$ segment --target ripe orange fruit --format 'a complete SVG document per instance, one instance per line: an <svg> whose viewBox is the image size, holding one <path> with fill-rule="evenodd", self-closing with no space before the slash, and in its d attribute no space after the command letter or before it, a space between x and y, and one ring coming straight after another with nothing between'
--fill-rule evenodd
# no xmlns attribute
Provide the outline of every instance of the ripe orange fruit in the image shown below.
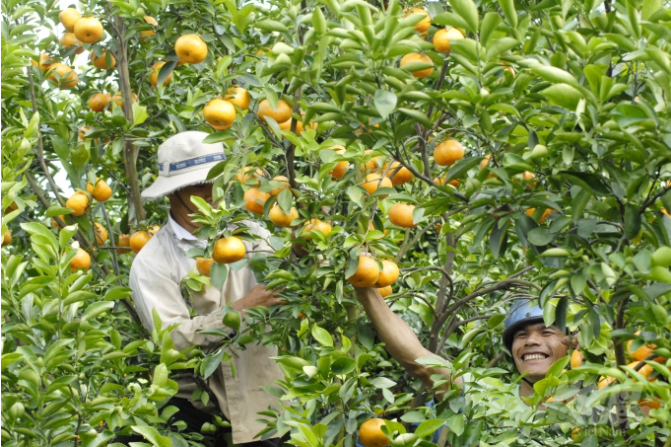
<svg viewBox="0 0 671 447"><path fill-rule="evenodd" d="M66 31L70 32L74 31L75 24L82 18L81 14L74 8L67 8L59 13L59 20L66 30Z"/></svg>
<svg viewBox="0 0 671 447"><path fill-rule="evenodd" d="M529 171L524 171L522 175L524 181L528 181L527 182L532 180L535 178L535 174Z"/></svg>
<svg viewBox="0 0 671 447"><path fill-rule="evenodd" d="M8 228L3 234L2 244L0 245L4 246L10 244L12 240L12 235L10 230Z"/></svg>
<svg viewBox="0 0 671 447"><path fill-rule="evenodd" d="M221 238L216 241L212 257L214 262L226 264L236 262L244 258L246 253L246 248L242 240L234 236L226 238Z"/></svg>
<svg viewBox="0 0 671 447"><path fill-rule="evenodd" d="M413 221L413 213L416 206L408 204L402 203L396 203L389 209L388 216L391 223L398 226L406 228L413 228L415 225Z"/></svg>
<svg viewBox="0 0 671 447"><path fill-rule="evenodd" d="M370 287L376 284L380 273L379 267L376 261L369 257L360 255L359 257L357 271L347 279L350 283L358 287Z"/></svg>
<svg viewBox="0 0 671 447"><path fill-rule="evenodd" d="M281 227L287 228L291 227L291 222L299 217L299 215L296 209L293 206L288 214L283 211L279 205L274 205L269 212L269 217L271 221L274 224Z"/></svg>
<svg viewBox="0 0 671 447"><path fill-rule="evenodd" d="M96 236L96 245L100 246L104 244L108 239L108 232L105 228L104 226L97 222L94 224L94 228Z"/></svg>
<svg viewBox="0 0 671 447"><path fill-rule="evenodd" d="M541 224L545 222L549 216L551 211L553 211L550 209L545 209L545 210L540 218L539 217L538 223ZM532 217L535 211L535 208L529 208L524 212L528 215L526 216Z"/></svg>
<svg viewBox="0 0 671 447"><path fill-rule="evenodd" d="M157 27L158 27L158 23L156 19L154 17L150 16L144 16L144 19L146 23L152 26Z"/></svg>
<svg viewBox="0 0 671 447"><path fill-rule="evenodd" d="M49 67L49 79L57 85L61 89L72 89L77 85L78 81L78 76L74 69L60 62L56 62Z"/></svg>
<svg viewBox="0 0 671 447"><path fill-rule="evenodd" d="M265 117L270 117L278 123L282 123L290 119L292 111L291 108L287 102L283 100L278 100L276 109L272 109L270 104L266 98L260 102L257 113L257 116L261 121L266 122Z"/></svg>
<svg viewBox="0 0 671 447"><path fill-rule="evenodd" d="M241 87L234 86L229 89L224 99L230 102L230 103L239 107L243 110L247 110L249 107L251 99L248 91Z"/></svg>
<svg viewBox="0 0 671 447"><path fill-rule="evenodd" d="M224 130L230 128L233 123L234 123L236 115L235 107L229 101L218 99L213 99L204 107L203 112L205 120L214 128L217 130Z"/></svg>
<svg viewBox="0 0 671 447"><path fill-rule="evenodd" d="M419 22L415 26L415 30L420 33L424 33L428 31L431 25L431 18L428 12L420 8L411 8L411 10L407 13L405 17L412 16L410 15L417 14L426 16Z"/></svg>
<svg viewBox="0 0 671 447"><path fill-rule="evenodd" d="M451 28L449 29L442 29L436 32L433 38L433 44L436 51L441 53L448 54L452 51L450 47L451 41L455 41L464 39L464 35L456 28Z"/></svg>
<svg viewBox="0 0 671 447"><path fill-rule="evenodd" d="M193 64L198 64L205 60L208 51L207 44L196 34L186 34L188 35L183 35L178 38L175 44L175 51L180 60L186 63Z"/></svg>
<svg viewBox="0 0 671 447"><path fill-rule="evenodd" d="M112 191L108 184L102 179L97 179L95 186L90 183L91 182L87 183L87 190L92 196L96 201L101 202L107 201L112 195Z"/></svg>
<svg viewBox="0 0 671 447"><path fill-rule="evenodd" d="M599 381L597 387L600 390L608 386L616 381L615 377L604 376L599 379Z"/></svg>
<svg viewBox="0 0 671 447"><path fill-rule="evenodd" d="M60 43L66 50L72 47L76 48L75 54L81 54L84 50L80 41L76 37L74 33L70 32L66 32L61 38Z"/></svg>
<svg viewBox="0 0 671 447"><path fill-rule="evenodd" d="M102 112L112 100L112 96L107 93L99 93L101 92L93 94L89 100L89 106L92 111L97 112Z"/></svg>
<svg viewBox="0 0 671 447"><path fill-rule="evenodd" d="M365 180L362 184L362 186L371 196L379 188L383 187L387 187L391 188L393 185L390 179L386 177L382 177L382 175L377 173L373 173L366 176ZM384 196L380 196L381 199L387 197L385 194Z"/></svg>
<svg viewBox="0 0 671 447"><path fill-rule="evenodd" d="M434 159L436 163L441 166L446 166L451 165L460 160L464 157L464 148L457 140L447 140L440 143L434 150Z"/></svg>
<svg viewBox="0 0 671 447"><path fill-rule="evenodd" d="M575 349L571 354L570 360L570 364L571 368L577 368L582 365L583 361L584 361L584 357L579 349Z"/></svg>
<svg viewBox="0 0 671 447"><path fill-rule="evenodd" d="M382 270L380 270L378 279L375 285L377 289L389 286L395 282L398 278L400 274L399 268L396 263L390 260L382 260Z"/></svg>
<svg viewBox="0 0 671 447"><path fill-rule="evenodd" d="M66 202L66 207L73 210L73 216L80 216L85 214L88 209L89 205L89 201L88 197L85 193L81 192L75 192Z"/></svg>
<svg viewBox="0 0 671 447"><path fill-rule="evenodd" d="M119 254L127 253L131 251L129 247L130 247L130 236L126 234L120 234L116 246L117 247L116 252ZM129 248L124 248L127 247Z"/></svg>
<svg viewBox="0 0 671 447"><path fill-rule="evenodd" d="M282 185L270 191L270 195L273 196L279 194L282 190L289 189L290 189L289 180L287 177L283 176L279 175L281 176L276 176L272 179L273 181L282 183Z"/></svg>
<svg viewBox="0 0 671 447"><path fill-rule="evenodd" d="M643 398L638 401L639 406L642 407L647 407L648 411L651 409L657 409L661 408L662 404L662 403L659 399L653 398Z"/></svg>
<svg viewBox="0 0 671 447"><path fill-rule="evenodd" d="M312 219L306 223L303 232L304 233L308 233L314 231L320 231L325 235L329 234L332 230L331 224L321 221L318 219ZM307 239L311 239L311 236L307 235L304 237Z"/></svg>
<svg viewBox="0 0 671 447"><path fill-rule="evenodd" d="M431 75L434 69L433 66L433 61L426 55L419 53L408 53L401 58L400 65L401 68L411 63L420 62L432 65L432 66L427 68L418 70L411 72L414 77L419 78L425 78Z"/></svg>
<svg viewBox="0 0 671 447"><path fill-rule="evenodd" d="M387 447L392 441L381 431L381 427L385 425L385 420L378 418L374 418L364 421L359 429L359 442L365 447Z"/></svg>
<svg viewBox="0 0 671 447"><path fill-rule="evenodd" d="M257 188L249 188L244 194L244 199L246 202L244 206L245 208L253 213L261 215L263 214L264 206L265 202L270 198L270 194L261 191Z"/></svg>
<svg viewBox="0 0 671 447"><path fill-rule="evenodd" d="M331 172L332 178L338 179L342 179L348 171L349 167L349 162L344 160L337 163L335 167ZM346 152L346 148L341 145L335 145L328 148L334 150L338 154L343 154Z"/></svg>
<svg viewBox="0 0 671 447"><path fill-rule="evenodd" d="M383 157L373 157L360 166L363 173L372 172L376 172L380 167L382 165ZM364 155L367 156L374 151L369 149L364 151Z"/></svg>
<svg viewBox="0 0 671 447"><path fill-rule="evenodd" d="M51 64L55 62L48 54L42 53L40 57L39 63L31 59L31 63L42 71L44 71L48 69L51 65Z"/></svg>
<svg viewBox="0 0 671 447"><path fill-rule="evenodd" d="M157 85L159 73L161 68L165 63L164 61L160 61L153 65L153 69L149 77L150 84L154 87L158 86ZM165 86L170 82L173 76L172 71L164 81L162 85Z"/></svg>
<svg viewBox="0 0 671 447"><path fill-rule="evenodd" d="M292 123L294 120L294 118L291 118L286 121L277 124L281 130L291 130ZM297 119L296 124L295 134L300 136L305 129L302 121L298 120ZM317 126L315 125L317 124L309 123L309 127L316 130ZM281 137L285 138L284 136Z"/></svg>
<svg viewBox="0 0 671 447"><path fill-rule="evenodd" d="M479 167L481 171L482 170L484 169L488 166L491 156L490 154L487 154L480 163Z"/></svg>
<svg viewBox="0 0 671 447"><path fill-rule="evenodd" d="M130 237L129 244L132 251L136 254L138 254L151 238L151 235L146 231L140 231L135 233Z"/></svg>
<svg viewBox="0 0 671 447"><path fill-rule="evenodd" d="M213 263L213 259L209 258L198 257L196 260L196 268L199 273L204 276L210 276L210 273L211 267Z"/></svg>
<svg viewBox="0 0 671 447"><path fill-rule="evenodd" d="M102 36L104 31L102 23L96 17L84 17L76 22L74 28L74 33L77 39L81 42L90 44L99 41Z"/></svg>
<svg viewBox="0 0 671 447"><path fill-rule="evenodd" d="M147 228L147 232L152 236L156 235L160 229L161 228L160 225L155 225Z"/></svg>
<svg viewBox="0 0 671 447"><path fill-rule="evenodd" d="M434 184L439 185L444 185L447 176L446 175L441 178L442 177L435 177L433 180Z"/></svg>
<svg viewBox="0 0 671 447"><path fill-rule="evenodd" d="M78 248L77 253L70 263L71 269L74 271L78 269L84 269L86 272L90 268L91 260L90 256L87 252L80 248Z"/></svg>
<svg viewBox="0 0 671 447"><path fill-rule="evenodd" d="M83 141L87 140L86 139L86 133L90 131L92 128L89 126L81 126L78 130L78 138Z"/></svg>
<svg viewBox="0 0 671 447"><path fill-rule="evenodd" d="M653 367L652 366L648 364L644 364L637 372L643 376L649 381L651 381L651 382L656 380L656 378L652 378L650 377L653 373L655 371ZM627 366L635 370L638 365L641 362L637 361L636 361L629 363Z"/></svg>
<svg viewBox="0 0 671 447"><path fill-rule="evenodd" d="M388 171L386 175L391 181L393 186L398 186L409 182L413 180L414 176L411 171L407 168L403 166L398 162L394 161L388 169L386 165L382 170Z"/></svg>
<svg viewBox="0 0 671 447"><path fill-rule="evenodd" d="M143 30L139 33L141 34L140 39L141 41L145 41L150 37L156 35L156 32L152 30Z"/></svg>
<svg viewBox="0 0 671 447"><path fill-rule="evenodd" d="M122 93L119 91L113 95L112 99L119 107L123 107L124 101ZM138 98L136 94L135 93L131 93L131 101L132 103L136 103L138 102Z"/></svg>
<svg viewBox="0 0 671 447"><path fill-rule="evenodd" d="M252 173L248 173L255 168L247 166L241 169L233 178L241 183L245 184L252 179L257 179L263 176L263 172L261 169L257 169Z"/></svg>
<svg viewBox="0 0 671 447"><path fill-rule="evenodd" d="M655 344L644 345L632 352L631 347L634 340L632 338L627 344L627 349L628 353L633 360L640 361L645 360L648 356L652 354L657 347ZM661 362L665 361L664 357L660 356L652 360L656 362ZM636 331L636 336L640 335L641 331Z"/></svg>
<svg viewBox="0 0 671 447"><path fill-rule="evenodd" d="M393 292L391 285L388 286L380 288L377 289L380 294L382 298L384 298L392 294Z"/></svg>
<svg viewBox="0 0 671 447"><path fill-rule="evenodd" d="M91 50L90 56L90 60L92 64L97 68L104 70L111 69L116 65L116 61L112 53L106 49L102 51L102 54L96 57L95 52ZM109 64L108 61L108 56L109 58Z"/></svg>

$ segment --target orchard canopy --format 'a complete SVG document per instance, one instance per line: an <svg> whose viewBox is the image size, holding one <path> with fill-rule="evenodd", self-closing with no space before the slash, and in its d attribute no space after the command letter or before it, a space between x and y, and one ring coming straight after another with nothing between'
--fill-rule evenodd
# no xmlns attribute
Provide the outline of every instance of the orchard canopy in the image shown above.
<svg viewBox="0 0 671 447"><path fill-rule="evenodd" d="M203 384L221 362L231 361L227 348L257 343L277 346L285 380L268 389L284 406L257 416L267 423L261 437L283 437L285 443L302 447L353 446L363 421L376 417L386 420L381 433L397 446L671 446L671 315L671 103L671 9L663 0L456 0L421 3L373 0L87 0L2 0L2 446L105 446L120 434L139 433L147 446L200 446L203 433L186 433L162 404L177 391L176 379L192 373ZM259 281L281 292L287 304L252 309L243 315L227 312L224 322L240 331L212 348L177 351L159 317L150 333L139 324L127 283L134 256L169 215L167 201L142 202L139 194L158 176L157 147L170 136L189 130L206 131L208 143L222 142L226 159L213 168L215 206L193 198L209 248L190 254L204 258L182 283L184 298L207 285L221 287L231 269L251 265ZM441 404L388 355L356 298L352 283L394 265L401 269L397 280L381 291L394 312L410 325L426 348L446 360L423 358L469 379L465 392L453 387ZM555 363L529 399L516 395L522 378L504 351L501 336L506 312L518 298L538 298L546 321L573 335L571 355ZM223 258L214 245L222 238L254 239L243 222L252 220L270 230L273 254ZM211 396L201 389L191 399L207 402Z"/></svg>

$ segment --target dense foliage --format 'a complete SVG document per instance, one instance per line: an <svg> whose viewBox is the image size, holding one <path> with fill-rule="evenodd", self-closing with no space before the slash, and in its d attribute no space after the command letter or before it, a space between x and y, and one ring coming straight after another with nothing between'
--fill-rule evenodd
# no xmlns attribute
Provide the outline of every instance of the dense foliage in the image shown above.
<svg viewBox="0 0 671 447"><path fill-rule="evenodd" d="M671 220L664 209L671 209L671 12L659 1L575 1L457 0L419 5L357 0L279 0L275 2L91 0L76 6L83 15L99 18L106 32L98 43L66 47L59 41L64 31L58 17L65 1L2 0L2 232L9 228L12 241L2 249L2 442L8 446L103 446L120 433L141 433L149 446L198 445L203 434L181 433L181 424L166 425L172 410L161 403L176 392L176 378L194 374L201 384L228 355L225 348L255 342L277 344L285 380L269 391L282 398L284 412L268 411L266 436L285 435L298 447L353 445L359 424L377 414L386 419L386 432L396 445L516 446L670 446L671 358ZM157 146L171 135L186 130L210 131L208 142L223 142L227 159L212 171L218 208L198 201L210 254L222 234L253 238L239 222L252 218L271 230L272 256L257 254L235 264L213 264L210 279L194 270L184 281L184 295L209 284L221 286L229 269L251 263L260 281L281 289L289 304L247 312L237 337L209 350L176 351L160 320L150 335L138 323L127 285L133 254L116 248L120 236L165 223L168 202L140 202L139 191L155 179ZM425 390L391 359L375 336L347 280L357 269L360 254L397 261L402 273L387 301L415 330L426 348L448 360L440 364L468 378L464 394L454 388L441 405L426 405ZM539 297L547 322L572 331L586 361L566 372L569 359L556 364L525 405L516 395L520 376L502 352L503 317L512 299ZM203 118L202 107L234 86L245 88L252 98L248 111L239 108L230 129L215 131ZM179 35L197 33L208 46L207 58L199 64L181 64L173 48ZM53 174L63 169L73 190L87 193L92 206L76 218ZM292 108L294 120L281 123L255 115L264 98L273 108L282 99ZM251 187L273 194L260 215L249 212L242 197ZM395 226L387 216L396 203L414 204L411 229ZM437 52L430 40L442 28L457 28L466 38L449 42L449 52ZM275 202L286 212L296 206L295 230L274 225L267 216ZM91 200L86 185L104 178L114 190L109 201ZM74 67L79 83L60 90L70 78L40 66L45 60ZM371 174L409 175L411 182L380 187ZM100 112L94 112L88 102L96 92L118 95ZM465 147L464 158L434 152L447 139ZM91 269L71 271L78 247L92 255ZM99 55L114 54L115 66L103 70L90 64L89 52ZM311 218L331 223L330 233L302 230ZM432 26L420 33L422 14L405 14L413 6L429 12ZM104 226L110 240L97 245L96 224ZM262 176L239 175L245 166L264 171ZM409 64L399 61L410 53L424 54ZM600 376L614 378L608 386L596 388ZM236 328L240 321L229 312L225 321ZM648 345L647 357L629 358ZM348 164L340 179L331 172ZM273 179L284 175L291 188ZM207 391L193 397L208 401ZM441 437L431 436L445 424Z"/></svg>

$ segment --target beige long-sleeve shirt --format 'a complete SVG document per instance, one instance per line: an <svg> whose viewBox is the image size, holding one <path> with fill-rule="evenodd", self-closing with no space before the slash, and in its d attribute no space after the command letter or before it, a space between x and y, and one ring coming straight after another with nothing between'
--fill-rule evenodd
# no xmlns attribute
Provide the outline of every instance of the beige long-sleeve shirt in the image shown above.
<svg viewBox="0 0 671 447"><path fill-rule="evenodd" d="M151 331L153 327L152 310L156 309L164 326L180 323L171 333L175 349L184 350L194 345L205 347L221 340L218 336L199 334L202 330L213 329L231 330L222 324L222 308L243 297L258 283L249 265L237 271L230 270L222 291L210 286L195 294L192 303L187 303L180 290L180 281L195 267L195 259L186 257L185 253L191 248L204 246L204 241L199 241L171 218L134 259L130 275L130 285L134 302L144 326ZM232 424L233 443L249 443L266 425L255 420L260 418L258 412L265 411L271 406L279 410L280 406L276 398L261 388L274 384L274 380L283 380L283 375L277 364L269 358L277 355L277 348L248 344L245 350L228 349L236 370L234 375L230 362L223 362L207 381L217 399L217 404ZM269 232L254 222L245 222L253 233L264 238L253 243L245 241L247 252L272 251L267 243ZM192 381L181 380L177 397L189 399L197 386ZM190 317L189 305L193 308L198 316Z"/></svg>

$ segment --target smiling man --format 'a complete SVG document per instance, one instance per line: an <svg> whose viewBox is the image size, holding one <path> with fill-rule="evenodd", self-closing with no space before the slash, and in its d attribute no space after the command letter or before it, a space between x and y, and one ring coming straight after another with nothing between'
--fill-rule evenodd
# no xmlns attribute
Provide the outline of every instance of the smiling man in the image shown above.
<svg viewBox="0 0 671 447"><path fill-rule="evenodd" d="M525 398L534 393L533 384L544 378L553 363L567 355L569 347L569 337L554 326L548 327L543 323L542 309L532 301L520 300L513 304L505 320L503 336L504 344L512 355L515 365L520 373L526 373L520 386L519 395ZM392 311L375 288L355 288L358 298L372 322L381 341L385 343L386 350L413 376L425 383L429 389L433 388L432 375L437 374L449 375L449 370L429 367L417 362L417 358L429 356L438 357L421 345L417 336L407 323ZM434 391L439 399L449 388L449 384L445 384ZM463 382L462 377L457 377L453 382L461 387Z"/></svg>

